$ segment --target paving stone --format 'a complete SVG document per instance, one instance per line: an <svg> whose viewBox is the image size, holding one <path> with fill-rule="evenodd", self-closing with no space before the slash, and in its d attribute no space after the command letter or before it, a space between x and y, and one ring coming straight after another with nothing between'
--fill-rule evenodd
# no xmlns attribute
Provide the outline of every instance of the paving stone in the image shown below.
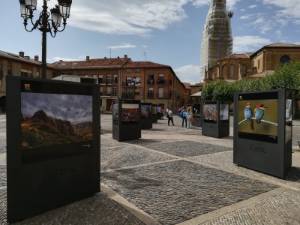
<svg viewBox="0 0 300 225"><path fill-rule="evenodd" d="M242 208L227 214L203 223L199 223L199 225L247 225L288 225L300 225L300 192L286 189L279 189L275 191L260 199L257 199L255 203L250 206Z"/></svg>
<svg viewBox="0 0 300 225"><path fill-rule="evenodd" d="M184 161L177 161L132 169L103 173L103 182L114 189L117 192L159 221L162 225L173 225L190 219L195 217L252 197L276 188L276 186L246 178L222 171L205 167L200 165Z"/></svg>
<svg viewBox="0 0 300 225"><path fill-rule="evenodd" d="M6 166L0 166L0 187L2 187L7 186L6 182L7 182L6 176L7 178L6 170Z"/></svg>
<svg viewBox="0 0 300 225"><path fill-rule="evenodd" d="M139 220L115 202L109 199L105 194L99 194L92 197L57 209L56 209L26 220L17 223L14 225L64 225L68 224L73 225L144 225L144 223ZM6 191L0 191L0 196L1 200L0 205L1 209L0 214L0 224L2 225L7 224L6 219Z"/></svg>
<svg viewBox="0 0 300 225"><path fill-rule="evenodd" d="M158 143L150 144L146 147L149 148L154 149L158 151L164 152L173 155L183 157L188 157L202 155L215 153L217 152L232 151L232 149L226 147L197 142L191 141L174 141L176 142L162 143Z"/></svg>
<svg viewBox="0 0 300 225"><path fill-rule="evenodd" d="M140 139L136 140L126 141L125 143L138 145L148 147L146 146L150 146L154 144L160 144L165 142L167 142L159 139Z"/></svg>
<svg viewBox="0 0 300 225"><path fill-rule="evenodd" d="M110 169L117 169L125 167L134 166L150 163L165 161L175 159L174 157L168 156L158 153L153 152L131 145L127 145L123 146L114 148L103 148L101 152L101 170L104 171Z"/></svg>
<svg viewBox="0 0 300 225"><path fill-rule="evenodd" d="M239 175L241 175L260 180L267 180L270 182L279 183L285 185L289 185L300 188L300 167L299 163L298 154L293 154L293 158L294 166L290 171L285 181L284 180L265 174L241 167L237 166L238 165L233 164L233 151L228 151L226 152L222 152L214 154L205 155L193 157L191 157L188 159L204 165L208 165L218 169L222 170Z"/></svg>

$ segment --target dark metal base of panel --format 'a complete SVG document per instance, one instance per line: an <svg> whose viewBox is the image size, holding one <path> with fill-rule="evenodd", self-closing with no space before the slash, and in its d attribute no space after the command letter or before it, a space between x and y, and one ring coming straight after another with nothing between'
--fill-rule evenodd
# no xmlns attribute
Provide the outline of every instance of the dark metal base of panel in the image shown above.
<svg viewBox="0 0 300 225"><path fill-rule="evenodd" d="M218 138L228 137L229 135L229 130L230 132L229 126L229 122L227 121L228 122L213 123L203 121L202 126L202 135L211 137Z"/></svg>
<svg viewBox="0 0 300 225"><path fill-rule="evenodd" d="M152 129L153 125L152 127L152 119L150 118L148 119L142 119L141 122L141 129L145 130Z"/></svg>
<svg viewBox="0 0 300 225"><path fill-rule="evenodd" d="M123 141L136 140L141 138L141 128L139 123L130 123L122 124L122 123L118 126L119 125L114 125L113 128L113 139L120 141Z"/></svg>

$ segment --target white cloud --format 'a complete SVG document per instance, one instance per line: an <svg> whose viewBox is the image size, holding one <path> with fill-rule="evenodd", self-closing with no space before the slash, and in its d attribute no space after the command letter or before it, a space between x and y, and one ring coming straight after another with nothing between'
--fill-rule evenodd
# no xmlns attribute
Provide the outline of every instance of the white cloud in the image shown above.
<svg viewBox="0 0 300 225"><path fill-rule="evenodd" d="M246 20L251 18L251 15L244 15L239 18L242 20Z"/></svg>
<svg viewBox="0 0 300 225"><path fill-rule="evenodd" d="M143 35L147 34L153 30L162 30L167 28L171 24L181 21L187 17L184 7L189 4L196 6L201 6L209 4L210 0L128 0L112 0L108 1L88 0L90 1L82 0L73 1L73 4L71 10L71 16L68 23L72 26L87 30L110 34ZM229 0L228 3L229 8L232 8L239 0Z"/></svg>
<svg viewBox="0 0 300 225"><path fill-rule="evenodd" d="M138 46L131 44L127 43L126 44L116 45L106 47L109 49L126 49L135 48Z"/></svg>
<svg viewBox="0 0 300 225"><path fill-rule="evenodd" d="M258 36L238 36L234 37L234 52L250 52L255 51L261 47L263 47L263 46L271 43L271 40L269 39Z"/></svg>
<svg viewBox="0 0 300 225"><path fill-rule="evenodd" d="M204 79L201 77L200 72L200 65L189 64L191 65L186 65L175 69L175 71L179 78L182 82L197 83Z"/></svg>
<svg viewBox="0 0 300 225"><path fill-rule="evenodd" d="M50 59L49 60L50 63L60 61L74 61L83 60L83 57L73 58L62 57L56 56L58 57L52 57L54 58Z"/></svg>
<svg viewBox="0 0 300 225"><path fill-rule="evenodd" d="M247 8L252 9L257 8L257 5L255 4L251 5Z"/></svg>
<svg viewBox="0 0 300 225"><path fill-rule="evenodd" d="M299 15L300 7L300 0L261 0L266 4L276 6L280 8L280 13L285 16L290 17L296 18L300 18L300 13Z"/></svg>

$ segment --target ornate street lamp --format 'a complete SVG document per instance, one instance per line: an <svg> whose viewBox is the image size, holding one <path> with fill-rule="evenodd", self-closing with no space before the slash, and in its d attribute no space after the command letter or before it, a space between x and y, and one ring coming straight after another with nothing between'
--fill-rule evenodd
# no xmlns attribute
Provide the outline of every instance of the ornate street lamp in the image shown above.
<svg viewBox="0 0 300 225"><path fill-rule="evenodd" d="M58 5L48 11L47 0L43 0L43 5L42 10L39 15L36 21L33 20L34 14L37 8L37 0L19 0L20 4L20 12L21 16L24 20L24 26L26 31L31 32L36 29L39 29L42 33L42 78L46 78L47 64L46 60L47 54L47 32L54 38L56 36L57 32L61 32L65 30L67 24L67 20L70 16L70 12L72 0L58 0ZM30 23L32 27L28 29L28 23Z"/></svg>

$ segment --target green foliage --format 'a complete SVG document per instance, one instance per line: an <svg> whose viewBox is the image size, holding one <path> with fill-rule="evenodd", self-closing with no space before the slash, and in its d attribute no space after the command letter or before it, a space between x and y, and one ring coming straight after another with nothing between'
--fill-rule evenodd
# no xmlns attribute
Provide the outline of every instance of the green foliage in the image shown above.
<svg viewBox="0 0 300 225"><path fill-rule="evenodd" d="M263 78L255 80L248 79L244 79L233 83L229 83L224 81L218 81L212 82L204 86L202 93L202 98L206 100L211 100L216 101L214 100L232 101L235 92L265 91L282 88L298 90L300 89L300 63L291 63L282 66L276 70L273 74Z"/></svg>

